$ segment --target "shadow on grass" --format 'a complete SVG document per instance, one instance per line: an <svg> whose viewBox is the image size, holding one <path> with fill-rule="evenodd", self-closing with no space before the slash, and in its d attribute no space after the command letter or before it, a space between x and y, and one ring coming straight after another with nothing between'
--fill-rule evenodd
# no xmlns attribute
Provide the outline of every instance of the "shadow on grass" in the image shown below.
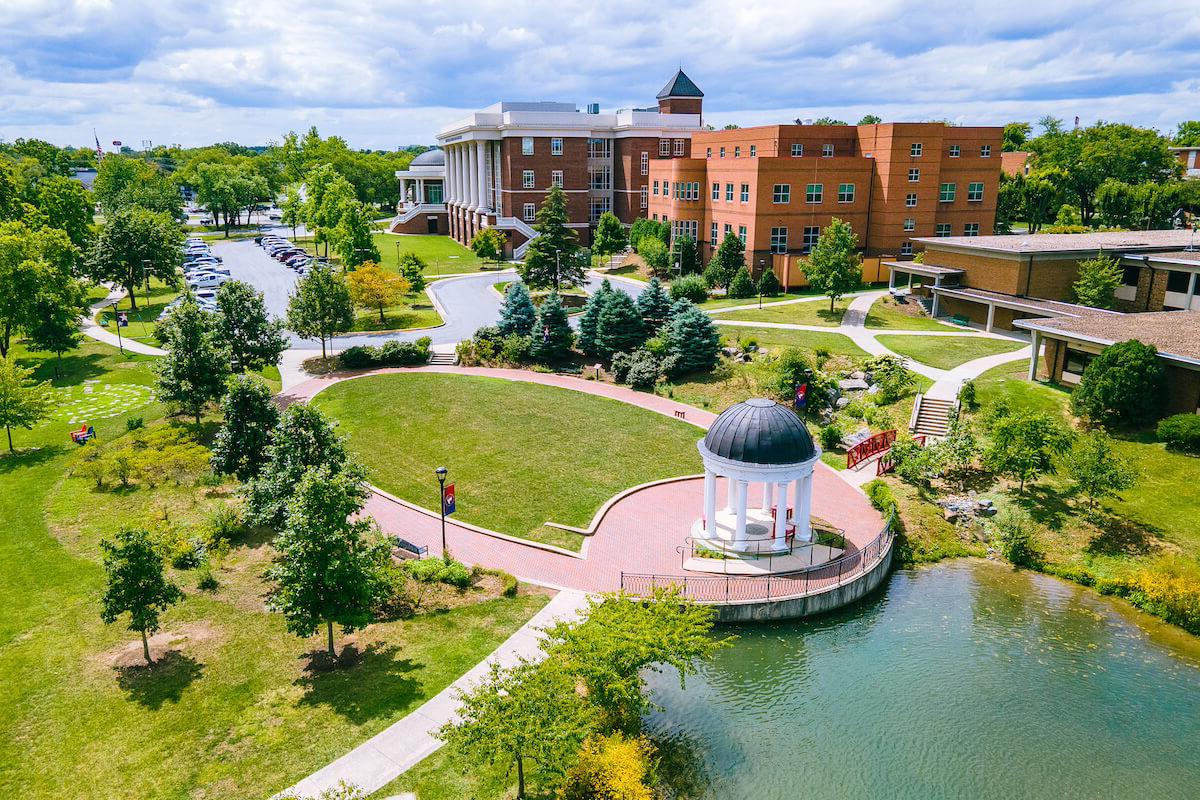
<svg viewBox="0 0 1200 800"><path fill-rule="evenodd" d="M374 643L360 651L355 644L346 645L336 657L331 659L323 650L309 653L303 676L296 682L306 690L301 702L306 705L326 706L355 724L362 724L374 719L393 716L397 710L408 708L418 696L419 682L408 674L421 670L425 665L398 657L398 646Z"/></svg>
<svg viewBox="0 0 1200 800"><path fill-rule="evenodd" d="M175 703L179 701L184 690L203 675L204 665L185 653L176 650L172 650L160 656L154 663L116 668L118 685L136 703L152 710L158 710L165 702Z"/></svg>
<svg viewBox="0 0 1200 800"><path fill-rule="evenodd" d="M14 444L18 446L15 453L10 453L7 449L7 441L1 428L0 430L0 474L12 472L19 469L34 467L54 459L63 454L65 447L61 446L44 446L25 449L21 448L16 440L17 434L14 435Z"/></svg>
<svg viewBox="0 0 1200 800"><path fill-rule="evenodd" d="M1161 545L1155 529L1128 518L1100 511L1092 515L1092 520L1098 530L1097 535L1086 545L1086 552L1094 555L1113 556L1142 556L1158 551Z"/></svg>
<svg viewBox="0 0 1200 800"><path fill-rule="evenodd" d="M1075 515L1075 511L1067 501L1068 497L1062 490L1036 484L1026 486L1024 494L1014 491L1011 496L1015 504L1027 512L1037 522L1055 531L1060 530L1066 521Z"/></svg>

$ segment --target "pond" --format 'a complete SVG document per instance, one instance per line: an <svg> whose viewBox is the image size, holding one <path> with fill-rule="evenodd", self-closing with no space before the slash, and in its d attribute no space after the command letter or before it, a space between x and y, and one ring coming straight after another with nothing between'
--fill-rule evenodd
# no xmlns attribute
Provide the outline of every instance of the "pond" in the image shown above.
<svg viewBox="0 0 1200 800"><path fill-rule="evenodd" d="M1049 578L986 562L965 560L895 573L885 587L856 607L809 622L725 628L739 637L681 691L674 673L651 676L655 699L664 709L649 718L650 730L683 736L707 767L708 797L765 800L840 798L1196 798L1200 788L1200 639L1089 591Z"/></svg>

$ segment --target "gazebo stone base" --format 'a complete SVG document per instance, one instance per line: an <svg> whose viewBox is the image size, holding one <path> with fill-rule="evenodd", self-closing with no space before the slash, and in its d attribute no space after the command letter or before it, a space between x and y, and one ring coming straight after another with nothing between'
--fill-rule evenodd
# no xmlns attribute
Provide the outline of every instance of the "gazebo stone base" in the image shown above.
<svg viewBox="0 0 1200 800"><path fill-rule="evenodd" d="M809 526L807 531L789 536L776 536L775 518L769 510L746 509L745 536L739 540L737 536L737 515L726 509L715 512L713 523L707 526L702 518L693 523L690 533L695 543L733 555L765 556L770 553L785 553L799 543L811 542L814 534ZM785 531L795 530L790 515L784 527Z"/></svg>
<svg viewBox="0 0 1200 800"><path fill-rule="evenodd" d="M742 575L749 576L795 573L813 566L818 566L841 556L844 551L840 549L821 544L814 544L796 548L791 552L753 557L741 557L731 554L724 558L695 557L686 559L683 564L683 571L690 572L712 574Z"/></svg>

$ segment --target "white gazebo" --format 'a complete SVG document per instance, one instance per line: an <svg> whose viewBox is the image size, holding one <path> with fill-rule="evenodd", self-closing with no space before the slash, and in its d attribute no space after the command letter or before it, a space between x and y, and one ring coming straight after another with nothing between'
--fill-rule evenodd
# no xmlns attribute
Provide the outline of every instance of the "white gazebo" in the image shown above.
<svg viewBox="0 0 1200 800"><path fill-rule="evenodd" d="M755 398L733 405L719 415L698 445L705 469L703 516L692 525L693 541L710 543L715 549L732 554L754 555L790 551L793 541L811 542L813 538L811 523L813 471L821 453L802 421L790 409L769 399ZM727 480L726 501L718 508L718 476ZM753 485L756 496L757 507L751 507Z"/></svg>

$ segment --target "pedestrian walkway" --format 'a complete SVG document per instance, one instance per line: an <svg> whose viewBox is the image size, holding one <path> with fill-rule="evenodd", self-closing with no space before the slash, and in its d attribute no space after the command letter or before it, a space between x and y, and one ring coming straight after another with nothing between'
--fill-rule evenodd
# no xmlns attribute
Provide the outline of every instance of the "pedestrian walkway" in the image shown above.
<svg viewBox="0 0 1200 800"><path fill-rule="evenodd" d="M301 780L275 797L311 798L342 783L356 787L366 794L375 792L443 746L436 734L439 729L456 718L460 707L458 695L479 683L494 662L508 668L522 659L540 661L545 655L541 648L542 630L559 621L572 621L580 618L588 603L588 596L581 591L559 591L538 613L483 660L417 709L331 763Z"/></svg>
<svg viewBox="0 0 1200 800"><path fill-rule="evenodd" d="M165 351L161 349L111 332L96 323L94 318L98 312L111 307L125 297L126 291L120 288L113 288L107 297L92 305L81 321L81 330L83 334L93 339L113 346L122 348L127 352L155 356L165 355Z"/></svg>

